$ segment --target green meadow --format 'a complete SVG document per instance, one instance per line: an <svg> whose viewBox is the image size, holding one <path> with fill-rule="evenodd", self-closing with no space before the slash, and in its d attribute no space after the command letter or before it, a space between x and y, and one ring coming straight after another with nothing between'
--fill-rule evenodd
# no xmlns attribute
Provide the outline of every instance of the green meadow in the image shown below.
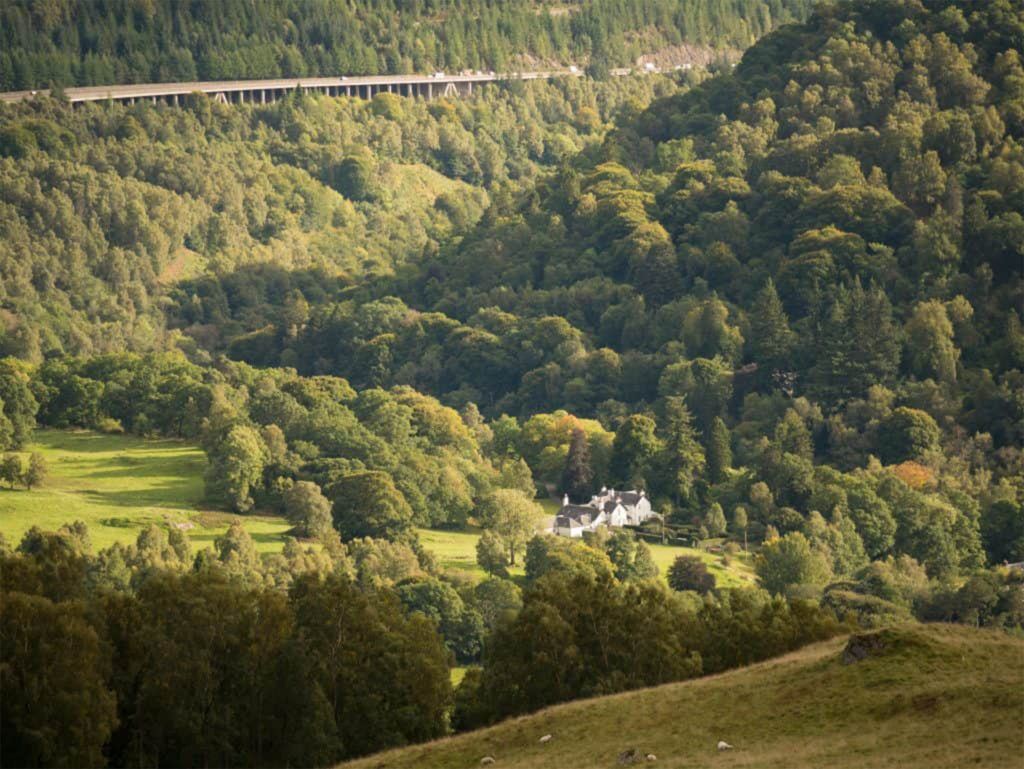
<svg viewBox="0 0 1024 769"><path fill-rule="evenodd" d="M261 552L280 551L289 525L279 516L252 515L238 516L205 505L203 475L206 460L201 448L172 439L147 439L131 436L45 429L36 431L33 442L25 449L43 454L50 472L45 485L31 491L0 487L0 532L14 546L33 525L49 531L79 519L87 524L96 551L116 542L133 542L139 531L152 523L165 526L190 522L189 536L197 550L213 544L235 518L241 519ZM477 564L475 547L481 530L471 526L461 530L417 529L424 547L433 552L442 568L479 580L486 576ZM755 579L745 554L724 566L721 557L698 549L649 543L663 579L676 556L697 555L703 559L721 587L753 584ZM542 500L545 517L537 520L540 527L557 511L558 503L551 500ZM509 571L515 576L523 576L522 561Z"/></svg>
<svg viewBox="0 0 1024 769"><path fill-rule="evenodd" d="M666 580L668 571L675 559L683 555L699 557L706 565L709 572L716 577L716 587L734 587L751 586L756 584L756 577L753 571L750 553L742 553L732 556L728 564L724 563L722 555L708 552L702 549L689 547L648 542L654 560L658 567L660 577Z"/></svg>
<svg viewBox="0 0 1024 769"><path fill-rule="evenodd" d="M665 580L669 569L677 557L685 555L700 557L715 577L717 586L723 587L753 586L756 582L749 553L741 553L733 557L727 566L721 556L696 548L648 542L654 560L658 567L660 577ZM440 567L477 579L483 579L487 574L477 565L475 547L481 531L473 526L463 530L447 530L417 529L422 544L436 555ZM524 575L521 557L516 566L508 571L514 576Z"/></svg>
<svg viewBox="0 0 1024 769"><path fill-rule="evenodd" d="M104 434L86 431L37 430L32 443L25 450L41 452L48 465L49 477L43 486L32 490L0 488L0 532L14 546L32 526L53 531L65 523L81 520L88 525L94 550L119 542L133 542L139 531L153 523L165 526L175 523L192 523L188 534L197 550L212 544L236 516L203 505L203 476L206 459L200 448L179 441ZM289 526L281 516L240 516L260 552L278 551Z"/></svg>

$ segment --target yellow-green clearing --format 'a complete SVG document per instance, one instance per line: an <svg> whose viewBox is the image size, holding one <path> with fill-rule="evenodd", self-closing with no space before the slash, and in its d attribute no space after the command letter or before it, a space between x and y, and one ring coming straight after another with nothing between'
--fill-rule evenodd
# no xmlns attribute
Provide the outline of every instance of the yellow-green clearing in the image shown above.
<svg viewBox="0 0 1024 769"><path fill-rule="evenodd" d="M681 556L698 556L707 566L709 572L716 577L716 587L730 587L753 586L757 581L751 565L750 553L741 553L730 557L729 565L723 564L723 555L710 553L702 549L648 542L654 560L658 567L660 576L666 580L668 571L675 559Z"/></svg>
<svg viewBox="0 0 1024 769"><path fill-rule="evenodd" d="M756 584L756 578L751 567L749 553L743 553L732 557L729 565L722 564L722 555L716 555L700 549L648 542L653 558L658 567L660 578L666 579L669 568L677 557L685 555L699 557L707 564L709 572L713 573L718 587L750 586ZM481 531L473 526L462 530L448 530L418 529L418 534L423 545L435 554L441 567L478 579L483 579L486 575L476 562L476 544ZM524 574L521 559L515 568L509 569L513 576Z"/></svg>
<svg viewBox="0 0 1024 769"><path fill-rule="evenodd" d="M464 530L440 530L421 528L416 530L423 547L435 555L438 563L443 569L464 575L480 581L486 577L486 573L478 566L476 558L476 544L480 535L480 530L471 527Z"/></svg>
<svg viewBox="0 0 1024 769"><path fill-rule="evenodd" d="M620 767L619 755L635 748L643 765L679 769L811 769L959 769L966 767L1024 767L1024 642L1001 632L946 625L912 625L880 631L882 648L864 660L846 666L840 656L847 638L834 639L771 661L711 677L558 706L463 735L374 755L344 766L383 769L426 767L433 769L472 769L487 755L502 769L593 769ZM727 741L734 749L717 751L718 740ZM656 764L644 761L648 753L656 756ZM538 742L545 733L553 736L545 744Z"/></svg>
<svg viewBox="0 0 1024 769"><path fill-rule="evenodd" d="M194 527L187 532L197 550L212 544L236 517L241 519L261 552L279 551L289 526L283 518L273 516L236 516L204 506L203 473L206 461L202 450L192 445L171 439L149 439L84 431L37 430L27 450L41 453L48 465L49 477L42 487L31 490L0 488L0 531L13 546L34 525L46 530L55 530L64 524L80 520L87 523L94 549L99 550L116 542L133 543L139 531L151 524L191 523Z"/></svg>
<svg viewBox="0 0 1024 769"><path fill-rule="evenodd" d="M281 549L289 525L282 517L258 515L239 516L210 508L204 501L203 473L207 462L201 448L173 439L148 439L123 435L108 435L82 430L69 431L45 429L36 431L33 442L24 450L42 453L49 467L49 478L42 487L30 491L0 487L0 532L14 546L33 525L49 531L80 519L87 524L96 551L116 542L133 543L139 531L151 524L192 523L188 534L197 550L209 545L237 518L243 522L261 552L273 552ZM476 545L481 529L470 527L457 531L418 529L423 545L435 554L442 567L480 580L486 576L476 563ZM705 561L721 587L754 583L754 578L747 561L735 557L729 566L722 565L720 557L696 549L651 543L652 553L663 578L674 559L680 555L697 555ZM542 500L546 519L558 509L557 501ZM515 576L523 576L522 561L509 571Z"/></svg>

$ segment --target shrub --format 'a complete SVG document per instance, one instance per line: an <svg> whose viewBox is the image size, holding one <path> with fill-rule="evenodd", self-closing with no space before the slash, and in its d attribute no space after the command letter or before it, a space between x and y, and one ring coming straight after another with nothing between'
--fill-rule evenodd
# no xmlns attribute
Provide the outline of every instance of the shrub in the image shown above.
<svg viewBox="0 0 1024 769"><path fill-rule="evenodd" d="M109 417L103 417L96 424L96 429L105 434L120 434L124 433L124 428L122 424L119 420Z"/></svg>

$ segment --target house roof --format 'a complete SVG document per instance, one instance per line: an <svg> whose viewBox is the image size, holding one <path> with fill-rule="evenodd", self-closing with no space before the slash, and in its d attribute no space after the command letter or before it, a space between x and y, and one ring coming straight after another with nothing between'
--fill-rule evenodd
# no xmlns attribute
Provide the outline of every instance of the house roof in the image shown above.
<svg viewBox="0 0 1024 769"><path fill-rule="evenodd" d="M588 504L567 504L562 506L558 512L555 523L555 527L565 527L571 524L562 522L572 520L575 526L586 526L595 522L603 515L610 516L620 504L630 506L637 504L644 496L643 492L630 491L626 492L616 492L613 496L605 492L598 496L593 497Z"/></svg>
<svg viewBox="0 0 1024 769"><path fill-rule="evenodd" d="M641 493L634 491L628 491L626 492L620 492L617 496L623 505L636 505L642 497Z"/></svg>
<svg viewBox="0 0 1024 769"><path fill-rule="evenodd" d="M583 524L576 518L565 515L559 515L555 517L555 521L554 528L565 528L582 527Z"/></svg>
<svg viewBox="0 0 1024 769"><path fill-rule="evenodd" d="M559 515L564 515L578 518L583 515L593 516L599 509L589 505L584 505L570 504L562 506L559 511Z"/></svg>

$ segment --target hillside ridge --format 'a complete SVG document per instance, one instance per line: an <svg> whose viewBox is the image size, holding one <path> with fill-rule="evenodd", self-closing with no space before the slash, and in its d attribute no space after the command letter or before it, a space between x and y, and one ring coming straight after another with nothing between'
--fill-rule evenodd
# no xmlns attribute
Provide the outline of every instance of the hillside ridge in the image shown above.
<svg viewBox="0 0 1024 769"><path fill-rule="evenodd" d="M500 767L614 767L623 752L635 749L640 755L655 754L658 767L799 767L1018 766L1024 740L1019 728L1024 701L1024 643L1004 634L949 625L902 625L854 635L881 640L881 648L857 663L845 664L842 657L850 636L840 636L778 658L699 679L557 705L483 729L421 745L383 752L340 766L352 768L396 769L407 766L474 767L489 754ZM734 750L720 753L715 746L720 739L734 745ZM545 745L538 741L546 733L553 736Z"/></svg>

